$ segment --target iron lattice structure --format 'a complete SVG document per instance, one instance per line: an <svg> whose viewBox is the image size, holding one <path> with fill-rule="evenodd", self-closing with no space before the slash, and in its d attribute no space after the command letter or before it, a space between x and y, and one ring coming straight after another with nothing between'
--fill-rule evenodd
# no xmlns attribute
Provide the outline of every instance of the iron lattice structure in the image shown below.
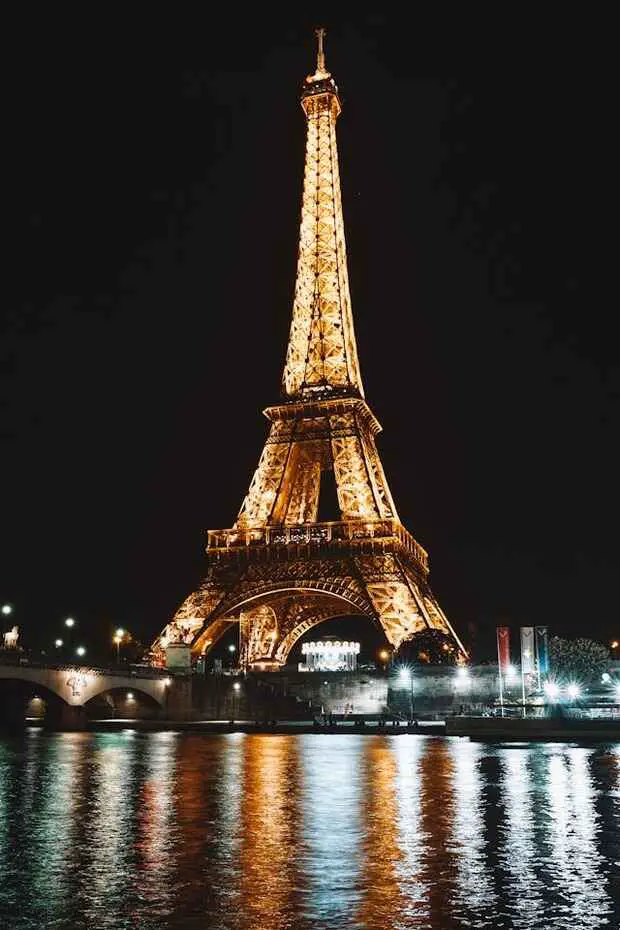
<svg viewBox="0 0 620 930"><path fill-rule="evenodd" d="M429 588L427 554L400 523L374 440L381 427L364 399L351 310L336 139L336 122L341 110L337 86L325 66L321 29L316 72L305 79L300 103L308 120L298 262L292 321L283 379L284 402L263 411L272 427L236 522L231 529L208 531L208 573L199 588L185 601L158 638L151 651L156 662L169 642L188 642L195 657L208 652L231 624L240 624L240 661L245 668L281 668L295 642L314 625L333 617L358 613L377 620L395 649L414 633L427 628L442 630L465 651ZM319 523L319 492L328 480L335 484L340 519Z"/></svg>

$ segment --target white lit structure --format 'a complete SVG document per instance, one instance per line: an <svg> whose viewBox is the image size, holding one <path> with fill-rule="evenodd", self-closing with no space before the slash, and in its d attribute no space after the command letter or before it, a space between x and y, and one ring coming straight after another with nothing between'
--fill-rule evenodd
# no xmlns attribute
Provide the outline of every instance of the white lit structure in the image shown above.
<svg viewBox="0 0 620 930"><path fill-rule="evenodd" d="M12 629L4 633L3 640L4 638L4 648L9 649L16 649L18 641L19 635L19 627L14 625Z"/></svg>
<svg viewBox="0 0 620 930"><path fill-rule="evenodd" d="M310 642L302 644L302 653L305 657L305 663L299 663L299 671L355 671L357 667L357 657L360 651L360 642L341 641L328 641Z"/></svg>

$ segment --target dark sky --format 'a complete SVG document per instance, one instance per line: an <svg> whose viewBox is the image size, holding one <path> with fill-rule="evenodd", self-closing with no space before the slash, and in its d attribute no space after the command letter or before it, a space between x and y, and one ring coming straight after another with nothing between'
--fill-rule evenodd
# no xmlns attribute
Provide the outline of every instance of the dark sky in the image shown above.
<svg viewBox="0 0 620 930"><path fill-rule="evenodd" d="M0 394L3 488L0 599L12 601L31 640L50 641L69 611L94 638L120 622L149 642L200 579L205 529L232 525L268 431L260 410L279 396L294 285L305 127L298 99L301 80L313 67L312 18L265 23L262 12L242 17L239 9L226 23L173 16L130 22L120 17L37 21L16 34L5 126L13 166L5 178L18 210L10 230L9 277L15 281L2 305ZM343 97L339 144L353 307L366 397L385 428L378 445L402 521L430 553L433 589L458 630L477 624L480 638L497 623L548 623L556 632L618 635L620 370L615 325L617 306L610 146L617 108L605 55L589 57L588 23L560 33L525 27L517 38L511 21L490 24L414 21L352 5L355 15L328 16L327 59Z"/></svg>

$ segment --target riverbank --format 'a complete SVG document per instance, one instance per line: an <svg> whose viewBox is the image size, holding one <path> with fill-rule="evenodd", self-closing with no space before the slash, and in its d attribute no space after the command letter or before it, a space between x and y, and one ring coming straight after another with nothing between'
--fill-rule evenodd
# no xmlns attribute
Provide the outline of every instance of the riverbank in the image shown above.
<svg viewBox="0 0 620 930"><path fill-rule="evenodd" d="M553 717L538 718L482 717L455 716L445 720L445 734L449 736L468 737L474 739L524 741L536 740L555 741L575 740L600 741L620 741L620 718L573 719L569 718Z"/></svg>
<svg viewBox="0 0 620 930"><path fill-rule="evenodd" d="M353 720L341 721L333 725L315 725L307 721L279 721L273 724L249 721L205 720L180 721L172 720L127 718L104 718L85 721L84 729L88 731L115 732L126 730L150 732L173 731L209 734L237 733L286 734L344 734L387 735L410 734L460 737L486 741L559 741L620 742L620 719L577 720L550 718L504 718L459 716L437 721L418 721L417 725L408 725L404 720L395 726L390 723L380 726L375 719L362 723ZM29 719L27 726L44 727L43 721Z"/></svg>

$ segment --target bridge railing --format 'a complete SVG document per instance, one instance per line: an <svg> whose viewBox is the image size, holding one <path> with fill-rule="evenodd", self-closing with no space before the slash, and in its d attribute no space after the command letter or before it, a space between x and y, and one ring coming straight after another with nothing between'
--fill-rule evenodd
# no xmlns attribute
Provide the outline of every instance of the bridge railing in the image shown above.
<svg viewBox="0 0 620 930"><path fill-rule="evenodd" d="M3 655L0 651L0 665L36 669L44 669L58 671L73 671L77 669L86 670L91 674L112 677L152 679L161 679L170 677L174 670L143 666L127 666L126 668L101 666L79 663L56 663L32 660L22 655L12 656Z"/></svg>

